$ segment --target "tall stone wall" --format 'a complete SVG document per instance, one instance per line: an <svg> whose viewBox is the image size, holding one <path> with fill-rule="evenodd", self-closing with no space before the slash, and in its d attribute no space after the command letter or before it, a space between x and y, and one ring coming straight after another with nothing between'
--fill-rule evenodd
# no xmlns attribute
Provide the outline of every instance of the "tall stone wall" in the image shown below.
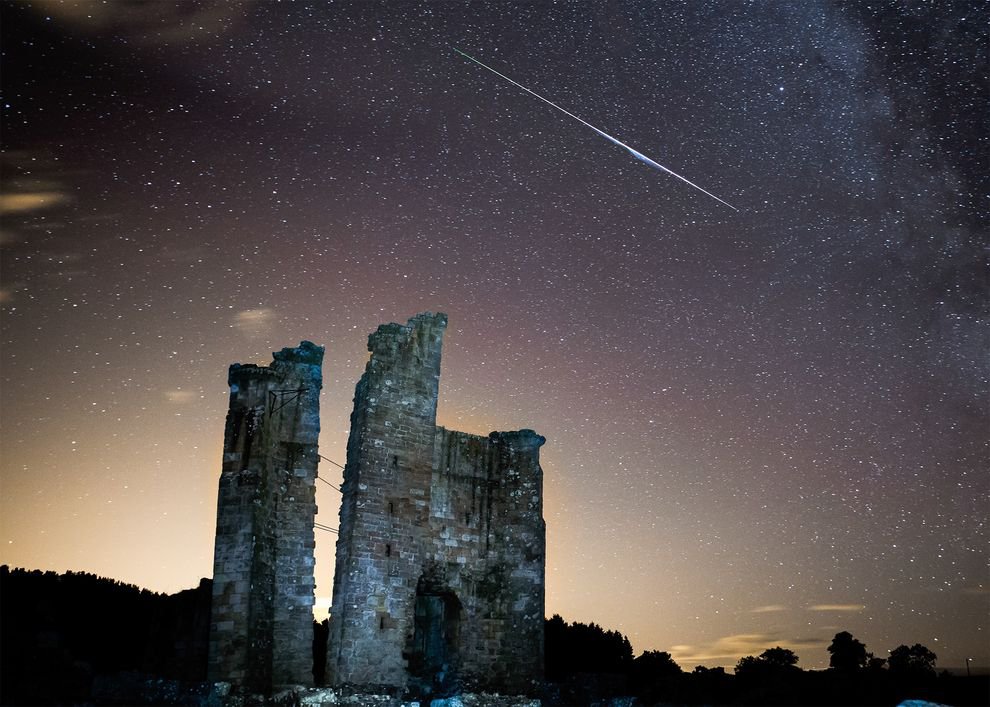
<svg viewBox="0 0 990 707"><path fill-rule="evenodd" d="M423 560L422 531L429 525L429 491L431 478L442 337L447 322L444 315L421 314L409 320L409 325L385 324L369 337L370 360L356 390L344 475L332 603L327 677L335 684L404 685L406 681L405 636L413 629L410 603L415 597L416 583Z"/></svg>
<svg viewBox="0 0 990 707"><path fill-rule="evenodd" d="M255 691L269 692L274 686L286 684L312 685L312 613L314 602L314 559L315 483L318 461L319 407L324 349L304 340L298 347L276 351L270 367L234 364L229 371L230 399L225 431L222 469L219 488L208 672L209 680L233 682Z"/></svg>
<svg viewBox="0 0 990 707"><path fill-rule="evenodd" d="M487 438L438 428L436 438L431 499L430 533L433 545L428 567L437 574L435 590L456 596L460 604L460 626L452 646L450 667L460 684L471 689L494 689L510 692L526 692L543 674L545 526L542 515L542 472L539 462L539 449L546 440L531 430L491 433Z"/></svg>
<svg viewBox="0 0 990 707"><path fill-rule="evenodd" d="M545 440L531 430L497 432L485 437L450 431L435 426L442 338L447 317L427 313L411 318L407 325L385 324L369 337L370 359L355 394L341 505L327 674L332 683L416 688L424 693L469 688L524 692L542 677L545 533L539 448Z"/></svg>

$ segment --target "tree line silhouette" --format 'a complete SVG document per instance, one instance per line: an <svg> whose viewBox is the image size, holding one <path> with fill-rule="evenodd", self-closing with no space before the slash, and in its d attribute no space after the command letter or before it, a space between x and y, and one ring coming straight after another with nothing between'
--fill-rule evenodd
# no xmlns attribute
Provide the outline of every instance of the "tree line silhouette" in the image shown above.
<svg viewBox="0 0 990 707"><path fill-rule="evenodd" d="M205 684L212 584L207 578L195 588L167 596L92 574L31 571L0 566L0 703L7 705L50 704L206 704L209 687ZM547 705L583 705L619 697L635 698L636 704L777 705L895 705L908 697L955 705L986 705L990 696L990 678L937 674L935 653L920 644L898 646L885 658L876 657L847 631L836 634L828 648L829 670L801 670L795 652L779 646L740 659L731 673L722 668L695 667L688 673L667 652L652 650L635 656L627 636L592 623L568 622L556 614L545 622L546 687L540 696ZM328 622L314 623L314 676L319 684L325 656Z"/></svg>
<svg viewBox="0 0 990 707"><path fill-rule="evenodd" d="M212 582L204 579L198 587L171 595L156 593L110 579L83 572L54 573L1 567L0 572L0 701L4 704L72 704L91 699L98 677L126 672L191 683L205 680Z"/></svg>
<svg viewBox="0 0 990 707"><path fill-rule="evenodd" d="M629 640L619 632L606 630L595 624L569 623L557 614L545 622L546 678L556 686L546 697L553 704L587 704L625 695L634 697L638 705L680 704L729 705L895 705L909 698L955 705L986 705L990 699L990 679L986 676L958 676L936 670L937 656L923 644L901 645L889 652L889 658L878 658L848 632L837 632L828 648L829 670L801 670L798 657L792 650L778 646L764 650L760 655L740 657L731 674L721 667L696 666L688 673L666 652L651 650L634 657Z"/></svg>

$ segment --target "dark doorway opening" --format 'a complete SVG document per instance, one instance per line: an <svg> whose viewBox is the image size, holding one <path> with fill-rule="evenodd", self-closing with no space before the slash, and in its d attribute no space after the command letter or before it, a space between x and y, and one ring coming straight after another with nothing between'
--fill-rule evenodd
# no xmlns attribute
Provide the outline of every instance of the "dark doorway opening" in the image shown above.
<svg viewBox="0 0 990 707"><path fill-rule="evenodd" d="M460 603L452 592L418 591L416 596L413 643L410 659L410 672L421 691L427 694L438 694L456 689L456 672L458 637L461 608Z"/></svg>

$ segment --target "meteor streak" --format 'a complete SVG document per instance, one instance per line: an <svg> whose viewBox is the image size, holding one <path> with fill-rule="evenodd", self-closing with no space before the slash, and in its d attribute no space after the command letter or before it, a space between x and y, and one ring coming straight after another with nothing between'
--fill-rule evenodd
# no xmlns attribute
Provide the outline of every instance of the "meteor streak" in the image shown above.
<svg viewBox="0 0 990 707"><path fill-rule="evenodd" d="M614 144L624 149L637 159L653 167L673 176L735 211L740 210L722 199L692 182L683 176L664 166L596 127L501 73L481 62L455 47L451 47L457 53L509 82L591 129Z"/></svg>

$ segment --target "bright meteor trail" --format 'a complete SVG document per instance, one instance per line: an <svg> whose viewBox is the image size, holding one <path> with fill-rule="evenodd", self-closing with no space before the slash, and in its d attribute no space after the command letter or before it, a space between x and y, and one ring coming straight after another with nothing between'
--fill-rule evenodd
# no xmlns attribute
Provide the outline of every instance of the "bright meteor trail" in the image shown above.
<svg viewBox="0 0 990 707"><path fill-rule="evenodd" d="M515 85L528 93L588 127L611 142L623 148L640 161L669 174L675 177L735 211L740 210L679 174L662 165L608 134L517 82L474 58L455 47L451 47L462 56Z"/></svg>

